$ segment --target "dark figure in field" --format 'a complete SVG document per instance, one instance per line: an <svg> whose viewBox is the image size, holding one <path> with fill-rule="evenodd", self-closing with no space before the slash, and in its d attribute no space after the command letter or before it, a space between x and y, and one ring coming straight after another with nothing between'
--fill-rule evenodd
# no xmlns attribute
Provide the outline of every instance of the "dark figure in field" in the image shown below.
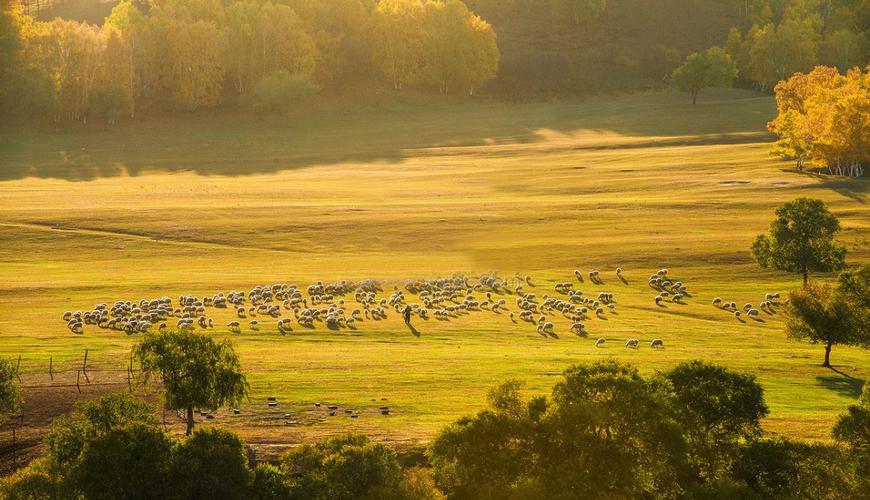
<svg viewBox="0 0 870 500"><path fill-rule="evenodd" d="M404 321L406 324L410 325L411 321L411 314L412 310L410 306L406 306L404 309L403 313Z"/></svg>

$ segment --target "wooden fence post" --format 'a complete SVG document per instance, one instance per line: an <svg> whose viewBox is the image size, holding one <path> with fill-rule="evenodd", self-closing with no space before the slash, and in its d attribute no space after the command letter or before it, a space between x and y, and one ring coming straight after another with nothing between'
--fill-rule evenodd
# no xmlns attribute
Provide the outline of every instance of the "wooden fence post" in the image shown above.
<svg viewBox="0 0 870 500"><path fill-rule="evenodd" d="M79 370L77 370L77 374L76 385L78 392L81 393L80 384L80 377L81 371Z"/></svg>
<svg viewBox="0 0 870 500"><path fill-rule="evenodd" d="M50 363L49 370L50 378L53 382L53 358L54 357L50 356Z"/></svg>
<svg viewBox="0 0 870 500"><path fill-rule="evenodd" d="M21 356L19 353L15 371L19 384L21 384L20 370Z"/></svg>
<svg viewBox="0 0 870 500"><path fill-rule="evenodd" d="M90 383L90 381L86 371L86 368L88 356L88 349L85 350L85 351L83 363L81 372L83 373L86 379L87 383Z"/></svg>

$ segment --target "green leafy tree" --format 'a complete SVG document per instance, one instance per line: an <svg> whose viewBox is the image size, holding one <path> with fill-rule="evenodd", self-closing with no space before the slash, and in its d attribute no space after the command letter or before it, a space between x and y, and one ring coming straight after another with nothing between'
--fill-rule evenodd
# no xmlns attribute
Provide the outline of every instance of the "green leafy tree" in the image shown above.
<svg viewBox="0 0 870 500"><path fill-rule="evenodd" d="M144 383L159 375L164 387L163 395L166 408L172 410L186 410L187 434L191 433L194 427L194 408L214 410L226 404L239 403L247 394L248 383L241 370L238 357L229 341L218 343L208 336L192 332L169 332L165 334L155 333L147 334L132 350L140 364Z"/></svg>
<svg viewBox="0 0 870 500"><path fill-rule="evenodd" d="M668 385L663 380L643 378L632 366L613 361L604 361L586 365L573 366L566 370L564 379L553 388L551 401L541 397L526 401L519 395L519 384L512 380L490 392L490 408L472 417L464 417L441 431L427 450L437 483L450 498L588 498L606 494L614 497L677 496L685 493L687 475L686 444L678 424L671 416Z"/></svg>
<svg viewBox="0 0 870 500"><path fill-rule="evenodd" d="M850 448L851 460L854 464L857 481L857 491L870 492L870 384L865 383L862 393L857 402L849 406L846 413L839 416L832 430L833 437L838 441L847 444Z"/></svg>
<svg viewBox="0 0 870 500"><path fill-rule="evenodd" d="M785 308L787 333L790 338L824 344L825 350L823 367L830 367L830 355L833 345L845 345L870 346L870 331L862 327L862 322L857 310L840 294L827 285L811 281L789 294L789 302Z"/></svg>
<svg viewBox="0 0 870 500"><path fill-rule="evenodd" d="M290 500L291 494L287 476L279 469L273 465L266 463L258 463L253 471L253 475L252 492L251 497L257 500Z"/></svg>
<svg viewBox="0 0 870 500"><path fill-rule="evenodd" d="M843 271L838 278L838 291L857 308L867 310L870 306L870 264L863 264L859 268Z"/></svg>
<svg viewBox="0 0 870 500"><path fill-rule="evenodd" d="M847 413L840 415L835 424L832 431L832 435L839 441L846 443L855 448L863 451L870 452L870 384L865 383L861 395L856 403L848 407Z"/></svg>
<svg viewBox="0 0 870 500"><path fill-rule="evenodd" d="M165 498L168 492L167 471L171 448L171 439L157 427L140 424L134 424L126 427L116 428L89 442L85 447L75 466L72 476L77 489L83 493L85 498L97 500L110 500L122 498L133 500L138 499Z"/></svg>
<svg viewBox="0 0 870 500"><path fill-rule="evenodd" d="M546 443L549 449L541 458L544 472L541 481L553 496L564 490L576 492L583 497L593 496L602 491L625 497L680 495L686 470L686 443L678 425L670 415L667 385L657 380L647 380L631 365L612 360L607 360L585 365L573 366L566 370L564 380L555 384L551 404L544 423L547 433Z"/></svg>
<svg viewBox="0 0 870 500"><path fill-rule="evenodd" d="M105 435L115 429L135 424L156 426L158 421L150 404L136 397L122 394L108 394L95 400L76 403L74 410L70 416L60 417L54 420L46 440L52 458L60 464L69 465L77 460L88 443Z"/></svg>
<svg viewBox="0 0 870 500"><path fill-rule="evenodd" d="M427 453L434 469L436 483L452 498L508 498L519 494L518 488L529 492L538 488L534 467L535 461L534 442L542 411L523 401L519 391L522 385L517 381L510 381L493 389L489 394L490 409L485 410L472 417L463 417L441 430L429 446Z"/></svg>
<svg viewBox="0 0 870 500"><path fill-rule="evenodd" d="M11 361L4 358L0 358L0 423L2 423L4 415L17 411L20 397L20 390L17 384L17 376L15 367Z"/></svg>
<svg viewBox="0 0 870 500"><path fill-rule="evenodd" d="M290 477L290 489L294 498L324 499L380 499L394 497L402 478L402 472L395 452L383 444L370 442L364 435L345 435L332 438L327 441L303 445L293 449L281 458L281 469Z"/></svg>
<svg viewBox="0 0 870 500"><path fill-rule="evenodd" d="M687 92L691 95L693 106L697 101L697 97L701 90L710 87L730 87L737 74L737 68L735 63L723 48L713 47L703 52L690 54L683 63L673 71L671 76L673 84L680 90Z"/></svg>
<svg viewBox="0 0 870 500"><path fill-rule="evenodd" d="M5 477L0 477L0 498L7 500L36 500L41 499L64 500L77 500L77 493L70 488L66 483L56 464L48 457L42 457L32 461L26 466Z"/></svg>
<svg viewBox="0 0 870 500"><path fill-rule="evenodd" d="M827 208L823 201L807 198L798 198L785 204L776 210L776 218L770 225L769 233L758 235L752 246L752 253L756 261L764 268L771 268L782 271L802 274L804 285L809 281L809 272L828 272L842 269L845 265L846 248L834 242L834 236L840 229L839 221Z"/></svg>
<svg viewBox="0 0 870 500"><path fill-rule="evenodd" d="M675 418L680 423L688 442L694 465L698 467L700 475L708 479L721 479L727 476L728 468L737 457L740 443L761 436L760 420L770 412L764 401L763 390L753 375L733 372L721 366L698 360L682 363L664 374L674 390L673 406Z"/></svg>
<svg viewBox="0 0 870 500"><path fill-rule="evenodd" d="M248 461L243 444L236 434L220 429L199 429L183 441L175 446L172 451L170 481L173 486L171 497L181 499L243 499L248 498L254 476L248 467Z"/></svg>
<svg viewBox="0 0 870 500"><path fill-rule="evenodd" d="M809 444L781 439L753 440L743 448L739 459L735 463L733 477L748 486L756 495L742 495L738 498L754 497L775 499L784 498L860 498L860 490L856 487L854 475L849 465L849 458L840 447L821 444Z"/></svg>

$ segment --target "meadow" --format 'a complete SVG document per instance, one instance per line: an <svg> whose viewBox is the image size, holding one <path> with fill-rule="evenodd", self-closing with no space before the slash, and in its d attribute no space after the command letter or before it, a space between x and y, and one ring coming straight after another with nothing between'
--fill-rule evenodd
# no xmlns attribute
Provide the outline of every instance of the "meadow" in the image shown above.
<svg viewBox="0 0 870 500"><path fill-rule="evenodd" d="M758 375L771 411L763 426L770 432L799 439L827 440L833 419L855 399L870 373L870 352L836 345L831 358L836 370L821 368L823 348L786 339L779 315L762 315L763 321L740 322L710 304L712 297L757 304L767 291L785 293L799 284L799 277L759 269L748 251L753 238L765 230L777 206L800 195L823 199L842 222L851 264L870 258L870 211L867 206L868 181L795 172L791 164L768 155L772 140L764 125L775 113L773 97L739 90L707 91L693 107L685 95L667 92L523 103L447 101L411 104L387 99L367 105L322 107L268 120L232 115L142 120L112 128L63 126L51 131L34 125L0 127L0 355L21 359L23 380L44 383L49 356L60 367L73 368L87 348L95 366L125 368L134 337L86 326L84 335L71 335L61 320L62 311L87 309L100 302L249 289L257 284L382 279L388 292L405 279L491 272L531 275L538 295L554 294L553 283L573 280L573 269L600 270L604 284L574 283L588 294L614 292L618 313L586 322L590 338L579 338L557 322L556 337L542 336L526 323L513 324L505 315L477 314L445 322L414 320L420 336L412 335L395 312L386 321L361 323L357 331L304 330L281 337L270 323L260 331L231 335L224 326L232 314L217 315L213 336L233 340L251 384L251 397L238 416L222 410L212 422L232 428L249 442L262 445L291 444L352 429L397 444L420 445L451 420L483 408L487 389L511 377L525 380L530 393L546 393L567 365L611 356L632 362L647 374L698 357ZM665 266L693 292L684 305L657 306L645 278ZM360 418L326 417L314 402L358 410ZM25 414L38 413L47 396L25 391ZM50 396L66 401L80 396L69 387ZM629 336L642 339L638 351L621 347ZM652 338L664 339L662 351L647 347ZM596 337L610 340L604 349L593 346ZM279 408L266 407L267 396L277 397ZM184 429L174 417L167 422L177 431ZM387 417L376 409L385 404L392 409ZM34 423L32 433L44 432L44 424ZM626 285L612 271L623 268Z"/></svg>

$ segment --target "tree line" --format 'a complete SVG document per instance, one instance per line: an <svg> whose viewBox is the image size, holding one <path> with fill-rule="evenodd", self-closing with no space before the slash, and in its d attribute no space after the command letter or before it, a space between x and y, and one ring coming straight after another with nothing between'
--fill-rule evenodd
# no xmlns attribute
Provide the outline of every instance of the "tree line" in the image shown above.
<svg viewBox="0 0 870 500"><path fill-rule="evenodd" d="M732 28L724 45L725 49L737 64L742 79L753 83L763 90L769 91L779 82L798 72L807 72L819 65L834 67L844 73L854 67L865 67L870 59L870 4L865 0L757 0L753 1L739 0L745 3L743 12L749 27L744 30Z"/></svg>
<svg viewBox="0 0 870 500"><path fill-rule="evenodd" d="M110 122L148 108L183 111L236 103L265 110L274 109L273 102L288 106L319 89L340 89L363 80L382 80L397 89L409 84L427 85L446 93L472 93L497 75L499 52L493 27L469 10L461 0L337 0L329 3L315 0L247 0L228 2L217 0L124 0L116 5L101 27L67 20L37 21L22 13L17 0L4 0L0 26L5 34L0 49L0 107L5 113L28 115L51 115L57 120L86 120L90 115Z"/></svg>

